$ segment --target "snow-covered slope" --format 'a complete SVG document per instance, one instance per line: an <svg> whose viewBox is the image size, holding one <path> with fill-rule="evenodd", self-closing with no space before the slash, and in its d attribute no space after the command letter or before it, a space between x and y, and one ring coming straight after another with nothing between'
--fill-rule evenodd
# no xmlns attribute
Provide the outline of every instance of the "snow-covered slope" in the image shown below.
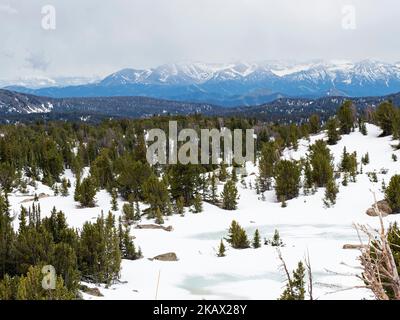
<svg viewBox="0 0 400 320"><path fill-rule="evenodd" d="M370 163L363 168L364 173L357 176L357 182L340 187L336 205L330 209L323 208L324 189L319 189L317 193L288 201L287 208L281 208L273 191L267 192L265 201L261 200L254 190L245 189L238 183L240 197L238 209L234 211L225 211L209 204L204 204L204 212L199 214L186 213L185 217L175 216L166 218L165 225L173 225L174 231L132 229L136 244L142 248L145 258L135 261L123 261L122 266L121 282L108 288L101 287L104 298L97 298L85 295L86 299L155 299L157 283L160 274L158 299L277 299L283 290L284 276L276 250L270 246L263 246L259 249L236 250L229 247L224 258L215 257L220 239L226 236L231 221L235 219L247 230L250 238L258 227L262 237L271 238L277 228L285 244L281 251L290 269L295 268L297 262L309 254L314 276L314 299L351 299L372 298L371 293L363 289L351 289L357 285L362 285L355 275L360 273L357 250L343 250L343 244L359 244L353 223L377 225L377 218L366 216L365 211L373 201L371 190L375 191L379 199L383 196L381 188L382 180L388 183L391 176L400 172L398 162L393 162L391 155L395 152L400 159L400 151L393 151L391 145L397 143L389 137L379 138L380 129L372 125L367 125L368 135L364 137L359 131L343 137L337 145L330 147L337 165L345 146L348 152L356 151L359 159L369 151ZM80 228L85 221L93 221L101 212L110 210L110 196L103 190L97 194L98 208L80 209L73 200L73 186L69 197L51 196L40 200L42 215L47 215L53 206L63 210L70 225ZM17 213L21 205L31 206L30 197L14 193L10 198L13 211ZM304 156L310 142L301 139L298 151L285 150L284 157L298 159ZM160 262L147 259L168 252L176 252L179 262ZM249 175L246 179L247 184L254 183L256 167L249 163L247 169ZM38 190L31 189L30 193L54 194L49 188L39 185ZM369 180L367 172L377 171L378 182L374 183ZM386 223L400 220L400 215L392 215L384 219ZM325 133L311 137L311 143L318 139L325 139ZM65 174L74 183L74 178L68 169ZM383 168L388 170L386 174L380 173Z"/></svg>

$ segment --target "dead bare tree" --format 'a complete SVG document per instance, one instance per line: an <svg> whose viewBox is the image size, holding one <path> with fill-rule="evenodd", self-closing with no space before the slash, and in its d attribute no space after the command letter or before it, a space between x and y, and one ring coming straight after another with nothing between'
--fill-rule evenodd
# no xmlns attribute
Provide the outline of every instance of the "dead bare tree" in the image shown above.
<svg viewBox="0 0 400 320"><path fill-rule="evenodd" d="M390 300L386 290L390 288L395 300L400 300L400 279L391 246L388 240L388 230L386 230L383 221L382 214L377 205L375 194L373 192L375 204L373 208L379 218L380 226L378 231L364 225L356 225L356 229L358 233L360 241L362 245L360 248L361 256L359 257L363 270L362 274L357 276L366 283L366 287L370 289L378 300ZM361 233L367 236L368 240L368 245L364 245L361 237Z"/></svg>
<svg viewBox="0 0 400 320"><path fill-rule="evenodd" d="M310 300L314 300L313 297L313 281L311 264L308 249L307 251L307 255L305 258L305 263L308 275L308 291Z"/></svg>
<svg viewBox="0 0 400 320"><path fill-rule="evenodd" d="M309 298L310 300L314 300L313 295L313 281L311 264L309 254L307 250L307 255L304 262L306 267L308 280L308 292ZM294 296L294 291L292 285L292 279L291 277L285 261L279 248L277 248L277 250L278 256L281 261L281 267L284 271L286 276L288 288L292 296Z"/></svg>
<svg viewBox="0 0 400 320"><path fill-rule="evenodd" d="M283 258L282 254L279 248L277 248L277 250L278 256L281 261L281 266L284 271L286 275L288 286L288 287L290 291L291 295L294 295L292 286L292 282L289 271L288 270L287 266L284 259Z"/></svg>

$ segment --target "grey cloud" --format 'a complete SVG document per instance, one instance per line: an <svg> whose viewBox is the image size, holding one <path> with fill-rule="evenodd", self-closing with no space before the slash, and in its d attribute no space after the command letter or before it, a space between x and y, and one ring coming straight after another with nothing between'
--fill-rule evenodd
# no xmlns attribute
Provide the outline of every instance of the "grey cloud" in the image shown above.
<svg viewBox="0 0 400 320"><path fill-rule="evenodd" d="M48 68L50 64L50 60L49 62L44 55L45 54L39 53L30 53L26 58L25 60L30 68L37 70L46 71Z"/></svg>
<svg viewBox="0 0 400 320"><path fill-rule="evenodd" d="M0 65L6 65L0 71L0 78L29 74L34 70L49 76L90 76L94 74L103 75L125 67L142 68L151 67L165 63L185 61L224 62L243 60L248 61L260 61L274 59L306 60L313 59L348 59L357 60L371 58L390 61L399 61L400 41L395 40L400 31L400 2L396 0L216 0L120 0L107 1L88 0L13 0L12 5L18 11L18 15L8 15L6 20L0 18L0 37L3 47L16 53L11 64L0 57ZM41 28L41 7L48 4L55 6L57 17L57 29L52 31L46 31ZM342 25L343 5L354 5L356 10L357 26L356 30L343 30ZM23 53L40 49L44 56L26 58Z"/></svg>
<svg viewBox="0 0 400 320"><path fill-rule="evenodd" d="M14 8L12 7L8 4L0 4L0 13L12 14L16 14L19 12Z"/></svg>

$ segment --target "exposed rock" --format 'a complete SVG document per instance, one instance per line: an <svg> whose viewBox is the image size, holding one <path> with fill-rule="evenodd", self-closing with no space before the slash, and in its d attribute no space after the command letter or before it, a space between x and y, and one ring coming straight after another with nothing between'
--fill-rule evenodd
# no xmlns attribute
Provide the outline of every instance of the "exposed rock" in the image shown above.
<svg viewBox="0 0 400 320"><path fill-rule="evenodd" d="M98 297L103 297L103 295L98 288L89 288L89 287L85 285L81 285L80 288L81 291L87 294Z"/></svg>
<svg viewBox="0 0 400 320"><path fill-rule="evenodd" d="M343 249L360 249L364 247L365 247L365 245L359 244L345 244L343 247Z"/></svg>
<svg viewBox="0 0 400 320"><path fill-rule="evenodd" d="M178 261L177 255L173 252L169 252L171 253L167 253L159 255L149 260L154 261L152 260L163 261Z"/></svg>
<svg viewBox="0 0 400 320"><path fill-rule="evenodd" d="M50 195L43 193L41 193L36 197L40 200L41 199L50 197ZM30 202L35 200L35 197L31 198L29 198L22 201L19 203L25 203Z"/></svg>
<svg viewBox="0 0 400 320"><path fill-rule="evenodd" d="M386 200L382 200L377 202L377 206L383 217L393 213L393 212L388 203ZM366 211L366 214L370 216L376 216L378 215L376 211L375 212L375 207L374 205Z"/></svg>
<svg viewBox="0 0 400 320"><path fill-rule="evenodd" d="M173 231L173 227L171 226L165 227L160 225L152 224L142 224L144 225L139 225L135 228L138 229L161 229L169 232Z"/></svg>

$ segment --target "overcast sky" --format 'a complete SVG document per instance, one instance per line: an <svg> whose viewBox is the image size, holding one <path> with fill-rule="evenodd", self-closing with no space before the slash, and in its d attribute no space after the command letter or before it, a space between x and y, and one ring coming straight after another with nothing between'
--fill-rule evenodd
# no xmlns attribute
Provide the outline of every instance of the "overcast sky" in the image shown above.
<svg viewBox="0 0 400 320"><path fill-rule="evenodd" d="M394 0L107 0L0 0L0 80L36 75L55 76L80 76L105 75L125 67L142 68L155 66L166 63L188 61L216 62L247 61L259 61L273 59L307 60L312 59L347 59L356 60L372 58L391 62L400 60L400 1ZM42 5L52 4L56 10L56 30L46 30L42 28ZM342 20L349 16L342 12L344 5L354 5L356 16L356 29L344 29Z"/></svg>

